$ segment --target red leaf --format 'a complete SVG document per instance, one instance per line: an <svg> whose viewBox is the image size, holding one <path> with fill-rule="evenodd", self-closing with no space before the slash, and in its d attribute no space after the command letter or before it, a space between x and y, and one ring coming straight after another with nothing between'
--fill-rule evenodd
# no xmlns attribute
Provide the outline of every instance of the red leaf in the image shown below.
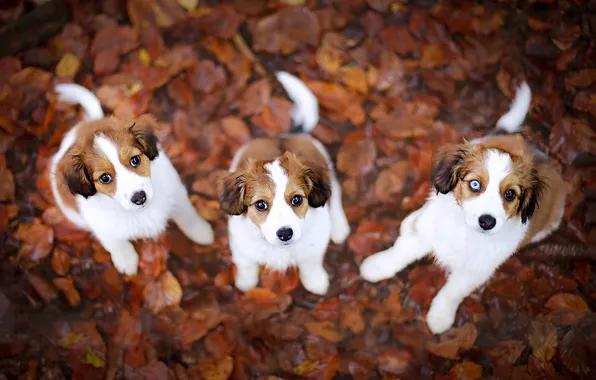
<svg viewBox="0 0 596 380"><path fill-rule="evenodd" d="M237 31L244 18L240 15L229 5L218 5L207 14L196 19L194 23L197 27L197 29L203 31L208 35L227 39L232 38Z"/></svg>
<svg viewBox="0 0 596 380"><path fill-rule="evenodd" d="M14 237L22 242L21 248L19 252L19 257L27 260L36 264L45 259L51 252L54 241L54 234L52 228L49 227L42 223L40 219L36 218L32 223L21 224L15 233Z"/></svg>
<svg viewBox="0 0 596 380"><path fill-rule="evenodd" d="M324 320L334 321L339 318L339 307L340 303L338 298L334 298L323 302L319 302L313 310L312 313L314 317L320 321L326 321Z"/></svg>

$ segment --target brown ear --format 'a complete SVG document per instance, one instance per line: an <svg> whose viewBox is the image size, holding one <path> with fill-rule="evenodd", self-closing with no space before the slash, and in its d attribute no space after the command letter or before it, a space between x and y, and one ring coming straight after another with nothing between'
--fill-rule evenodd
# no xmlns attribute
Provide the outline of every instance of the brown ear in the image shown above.
<svg viewBox="0 0 596 380"><path fill-rule="evenodd" d="M316 208L324 206L331 195L331 184L329 174L329 170L327 167L313 166L305 167L305 175L309 189L308 202L311 207Z"/></svg>
<svg viewBox="0 0 596 380"><path fill-rule="evenodd" d="M144 154L151 160L155 159L159 155L157 144L158 140L155 134L157 127L157 122L153 116L146 114L141 116L129 126L129 131L132 133Z"/></svg>
<svg viewBox="0 0 596 380"><path fill-rule="evenodd" d="M436 190L442 194L446 194L453 190L459 180L461 166L467 153L466 149L461 146L451 144L451 145L440 147L435 154L434 164L431 176L432 183Z"/></svg>
<svg viewBox="0 0 596 380"><path fill-rule="evenodd" d="M65 159L61 169L62 174L67 185L70 191L73 195L79 194L86 198L95 195L97 191L80 155L76 154Z"/></svg>
<svg viewBox="0 0 596 380"><path fill-rule="evenodd" d="M221 209L231 215L240 215L244 213L245 209L244 199L245 193L245 179L243 174L239 173L226 173L217 180L217 190Z"/></svg>
<svg viewBox="0 0 596 380"><path fill-rule="evenodd" d="M538 201L541 194L544 188L545 184L538 174L537 170L533 168L531 174L532 180L532 184L528 189L523 189L520 195L518 210L521 216L521 220L524 225L530 218L531 218L535 211L538 206Z"/></svg>

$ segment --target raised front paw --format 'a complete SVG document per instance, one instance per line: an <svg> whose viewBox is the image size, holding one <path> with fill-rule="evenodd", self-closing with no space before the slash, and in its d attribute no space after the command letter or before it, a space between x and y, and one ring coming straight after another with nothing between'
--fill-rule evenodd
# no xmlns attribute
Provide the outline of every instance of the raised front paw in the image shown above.
<svg viewBox="0 0 596 380"><path fill-rule="evenodd" d="M435 297L428 312L426 320L429 328L433 334L440 334L448 330L453 325L458 305L450 302L440 297Z"/></svg>
<svg viewBox="0 0 596 380"><path fill-rule="evenodd" d="M360 274L363 279L370 282L376 282L393 277L398 272L394 269L395 267L394 258L389 251L382 251L370 256L364 260L360 268Z"/></svg>
<svg viewBox="0 0 596 380"><path fill-rule="evenodd" d="M214 241L214 233L212 228L210 224L202 219L198 219L189 229L188 227L187 235L191 240L200 245L211 245Z"/></svg>
<svg viewBox="0 0 596 380"><path fill-rule="evenodd" d="M258 285L259 279L258 266L252 267L242 267L236 266L235 287L244 292L248 291L254 288Z"/></svg>
<svg viewBox="0 0 596 380"><path fill-rule="evenodd" d="M138 266L139 258L138 254L134 250L131 252L123 253L111 254L112 261L115 267L119 273L127 275L136 275L138 270Z"/></svg>
<svg viewBox="0 0 596 380"><path fill-rule="evenodd" d="M350 226L346 219L339 223L332 223L331 235L331 239L334 244L342 244L346 240L350 233Z"/></svg>
<svg viewBox="0 0 596 380"><path fill-rule="evenodd" d="M329 277L327 273L324 268L322 266L314 268L312 267L308 270L301 268L300 273L300 277L302 284L306 290L310 292L318 295L322 295L326 294L329 286Z"/></svg>

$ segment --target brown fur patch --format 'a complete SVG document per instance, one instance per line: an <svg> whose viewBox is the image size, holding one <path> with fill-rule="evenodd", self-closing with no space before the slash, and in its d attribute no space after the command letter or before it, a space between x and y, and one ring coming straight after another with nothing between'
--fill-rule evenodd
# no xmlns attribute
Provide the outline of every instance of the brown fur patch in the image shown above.
<svg viewBox="0 0 596 380"><path fill-rule="evenodd" d="M117 180L113 164L95 146L95 136L104 135L118 147L120 162L129 169L143 176L150 176L150 160L158 155L155 133L157 126L155 119L149 115L143 115L132 121L124 121L111 117L99 120L82 123L77 130L76 140L74 144L57 165L57 183L60 194L66 206L76 210L75 194L80 194L86 197L93 196L97 191L110 196L114 196ZM108 184L101 183L99 179L104 172L112 176L112 182ZM139 156L141 162L136 168L131 165L130 160L135 154Z"/></svg>

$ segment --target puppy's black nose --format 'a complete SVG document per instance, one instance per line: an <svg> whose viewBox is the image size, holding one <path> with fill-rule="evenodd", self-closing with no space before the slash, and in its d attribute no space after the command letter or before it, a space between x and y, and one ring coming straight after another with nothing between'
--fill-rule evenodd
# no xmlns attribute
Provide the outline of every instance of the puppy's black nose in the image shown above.
<svg viewBox="0 0 596 380"><path fill-rule="evenodd" d="M293 234L293 230L291 228L283 227L284 228L280 228L276 233L278 237L281 241L288 241L292 238Z"/></svg>
<svg viewBox="0 0 596 380"><path fill-rule="evenodd" d="M480 227L484 230L491 230L496 224L496 219L490 215L486 214L479 216L479 223Z"/></svg>
<svg viewBox="0 0 596 380"><path fill-rule="evenodd" d="M131 199L131 202L137 205L143 205L146 201L146 193L143 191L139 191L134 193Z"/></svg>

